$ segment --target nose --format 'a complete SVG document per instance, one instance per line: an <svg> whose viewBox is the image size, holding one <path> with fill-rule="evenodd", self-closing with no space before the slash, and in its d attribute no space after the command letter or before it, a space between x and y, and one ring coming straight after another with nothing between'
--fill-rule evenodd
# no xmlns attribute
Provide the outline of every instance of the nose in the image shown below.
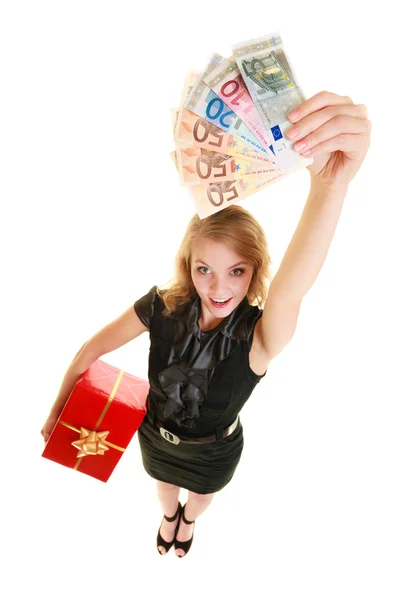
<svg viewBox="0 0 400 600"><path fill-rule="evenodd" d="M211 297L221 298L225 298L230 297L229 292L227 292L227 287L223 277L221 276L222 277L215 276L210 286L210 293Z"/></svg>

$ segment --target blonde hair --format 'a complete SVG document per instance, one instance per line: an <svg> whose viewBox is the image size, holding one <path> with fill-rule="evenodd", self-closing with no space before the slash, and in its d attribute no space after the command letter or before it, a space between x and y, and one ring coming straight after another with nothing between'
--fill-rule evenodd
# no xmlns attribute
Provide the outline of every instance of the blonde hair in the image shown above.
<svg viewBox="0 0 400 600"><path fill-rule="evenodd" d="M221 242L233 250L240 256L253 264L253 275L246 295L250 305L256 304L262 309L266 300L271 279L271 260L264 231L256 219L245 209L235 204L201 220L197 214L193 216L189 223L175 259L175 276L169 288L163 290L157 289L165 304L164 315L169 315L188 302L196 294L191 275L191 263L193 243L200 238L210 239Z"/></svg>

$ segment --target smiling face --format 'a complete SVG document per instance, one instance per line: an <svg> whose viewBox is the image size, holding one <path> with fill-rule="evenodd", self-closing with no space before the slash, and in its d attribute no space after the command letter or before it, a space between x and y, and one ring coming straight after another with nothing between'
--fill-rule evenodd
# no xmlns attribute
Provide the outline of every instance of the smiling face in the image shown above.
<svg viewBox="0 0 400 600"><path fill-rule="evenodd" d="M252 264L245 260L232 249L228 247L223 243L210 239L199 238L194 243L192 247L191 272L192 281L201 300L201 307L200 328L209 329L215 326L238 306L246 295L252 278L253 270ZM217 305L215 300L228 301Z"/></svg>

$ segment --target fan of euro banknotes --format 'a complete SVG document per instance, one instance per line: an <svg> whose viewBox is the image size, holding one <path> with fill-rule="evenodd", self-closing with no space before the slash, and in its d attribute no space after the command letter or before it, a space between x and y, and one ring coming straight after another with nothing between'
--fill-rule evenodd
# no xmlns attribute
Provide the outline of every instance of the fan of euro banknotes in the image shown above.
<svg viewBox="0 0 400 600"><path fill-rule="evenodd" d="M285 131L291 125L287 120L287 114L304 101L305 97L298 83L279 34L275 34L233 45L233 54L229 59L213 53L203 73L189 71L186 78L179 108L172 109L175 150L171 154L179 174L181 184L187 187L194 203L195 209L201 219L240 201L292 173L309 165L313 160L299 156L285 136Z"/></svg>

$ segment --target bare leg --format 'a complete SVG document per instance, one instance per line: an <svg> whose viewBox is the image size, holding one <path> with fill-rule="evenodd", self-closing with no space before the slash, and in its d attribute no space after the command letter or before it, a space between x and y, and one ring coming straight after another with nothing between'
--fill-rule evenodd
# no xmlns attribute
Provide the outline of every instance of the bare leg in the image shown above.
<svg viewBox="0 0 400 600"><path fill-rule="evenodd" d="M199 494L189 491L188 498L185 508L185 518L189 521L195 521L207 508L211 502L215 494ZM183 519L181 519L179 528L176 539L179 541L187 541L192 537L194 524L188 525L184 523ZM179 548L175 553L179 556L184 556L185 552Z"/></svg>
<svg viewBox="0 0 400 600"><path fill-rule="evenodd" d="M180 488L171 484L159 481L157 481L157 493L164 515L171 517L176 513L178 506ZM167 542L173 541L176 526L178 521L179 515L173 522L169 522L164 519L162 523L160 533L163 539ZM165 555L165 548L161 546L157 547L161 553Z"/></svg>

